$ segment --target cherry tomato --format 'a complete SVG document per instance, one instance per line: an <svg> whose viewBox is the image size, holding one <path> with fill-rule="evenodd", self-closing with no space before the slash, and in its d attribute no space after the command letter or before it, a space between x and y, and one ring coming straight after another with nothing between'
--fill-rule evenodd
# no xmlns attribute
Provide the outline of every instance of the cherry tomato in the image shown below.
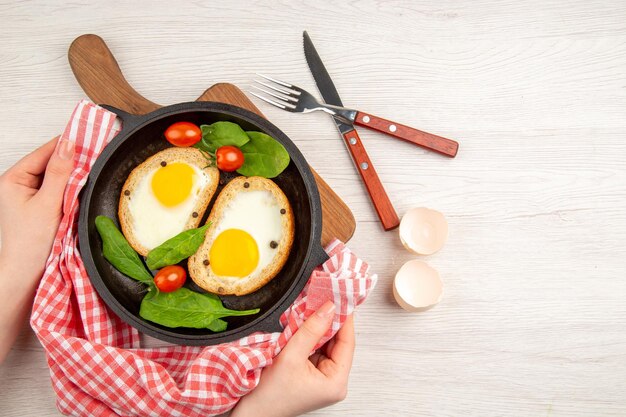
<svg viewBox="0 0 626 417"><path fill-rule="evenodd" d="M158 272L154 278L155 284L160 291L165 292L172 292L182 287L186 279L186 271L181 266L175 265L171 265L163 268Z"/></svg>
<svg viewBox="0 0 626 417"><path fill-rule="evenodd" d="M200 128L194 124L189 122L177 122L168 127L164 134L166 139L175 146L180 147L189 147L200 141L202 137Z"/></svg>
<svg viewBox="0 0 626 417"><path fill-rule="evenodd" d="M216 154L216 161L218 169L226 172L230 172L234 171L238 169L243 165L244 161L244 156L241 150L234 146L223 146L217 149Z"/></svg>

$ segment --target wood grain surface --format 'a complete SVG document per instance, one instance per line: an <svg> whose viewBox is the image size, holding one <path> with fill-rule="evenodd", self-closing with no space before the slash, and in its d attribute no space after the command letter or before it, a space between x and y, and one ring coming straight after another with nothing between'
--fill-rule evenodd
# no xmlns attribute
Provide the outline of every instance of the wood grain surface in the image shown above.
<svg viewBox="0 0 626 417"><path fill-rule="evenodd" d="M129 2L57 2L13 0L0 2L0 122L0 171L9 167L21 156L62 130L76 102L84 96L67 63L67 47L81 33L99 33L114 52L129 83L156 104L192 100L218 79L246 90L257 72L284 79L315 93L316 89L302 52L302 30L307 29L346 105L460 142L457 158L448 158L375 132L359 128L359 133L399 215L416 206L432 207L446 214L450 230L448 242L438 254L420 258L439 271L445 285L443 302L425 313L407 314L396 305L390 292L393 276L403 263L415 257L404 250L395 232L383 232L361 180L331 120L324 114L291 114L253 100L265 115L295 141L309 162L352 210L358 225L349 246L379 274L378 286L356 316L357 345L347 400L310 416L490 416L537 417L626 416L626 2L616 0L386 1L338 2L325 0L298 2L253 1L205 2L138 1ZM0 416L57 416L44 353L25 322L24 331L0 372Z"/></svg>

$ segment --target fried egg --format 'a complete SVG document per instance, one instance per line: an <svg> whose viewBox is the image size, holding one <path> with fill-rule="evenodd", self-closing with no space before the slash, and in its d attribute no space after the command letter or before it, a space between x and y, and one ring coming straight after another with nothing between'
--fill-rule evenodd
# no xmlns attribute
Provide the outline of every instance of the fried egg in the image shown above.
<svg viewBox="0 0 626 417"><path fill-rule="evenodd" d="M150 172L140 180L129 205L135 235L138 242L149 249L156 247L168 239L183 231L202 190L208 182L207 175L196 168L181 162L176 162L157 169Z"/></svg>
<svg viewBox="0 0 626 417"><path fill-rule="evenodd" d="M282 237L281 217L279 204L269 190L257 190L238 193L225 208L222 217L216 225L215 232L215 239L209 250L209 258L213 272L218 276L242 278L257 274L270 264L276 252L276 248Z"/></svg>
<svg viewBox="0 0 626 417"><path fill-rule="evenodd" d="M125 236L133 248L143 255L183 231L197 226L215 190L218 175L215 168L204 168L206 162L197 150L172 148L157 154L136 168L128 179L121 196L120 209L120 218Z"/></svg>
<svg viewBox="0 0 626 417"><path fill-rule="evenodd" d="M288 257L293 241L294 227L292 210L286 197L280 188L271 180L259 177L237 177L230 182L219 195L209 217L210 224L205 241L196 254L190 259L189 268L191 276L198 285L206 290L220 294L231 294L242 295L253 291L271 280L280 270Z"/></svg>

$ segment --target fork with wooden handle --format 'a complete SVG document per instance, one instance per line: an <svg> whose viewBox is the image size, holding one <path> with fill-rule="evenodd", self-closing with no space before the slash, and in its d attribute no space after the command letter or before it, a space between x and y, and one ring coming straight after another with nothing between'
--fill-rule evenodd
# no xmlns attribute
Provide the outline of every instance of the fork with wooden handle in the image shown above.
<svg viewBox="0 0 626 417"><path fill-rule="evenodd" d="M249 92L262 100L286 111L307 113L314 111L323 111L348 124L362 126L417 145L432 150L449 157L456 157L459 145L456 141L432 134L361 111L319 102L312 94L299 87L261 74L256 74L264 78L269 82L255 80L255 82L264 87L252 86L261 92L272 97L271 99L253 92Z"/></svg>

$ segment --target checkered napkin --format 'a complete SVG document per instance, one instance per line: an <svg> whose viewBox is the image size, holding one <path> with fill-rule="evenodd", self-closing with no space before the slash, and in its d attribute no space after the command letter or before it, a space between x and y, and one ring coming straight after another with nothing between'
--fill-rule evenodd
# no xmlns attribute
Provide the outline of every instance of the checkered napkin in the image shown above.
<svg viewBox="0 0 626 417"><path fill-rule="evenodd" d="M369 266L336 240L325 249L331 258L313 272L305 289L281 317L282 333L256 333L231 343L205 347L177 346L141 349L139 333L110 311L96 293L88 278L77 247L78 195L97 156L122 127L113 113L84 100L78 104L62 136L76 143L75 168L65 192L63 217L34 303L31 324L46 352L59 410L66 414L82 416L204 416L221 414L232 408L239 399L258 384L262 367L269 365L306 318L327 300L335 300L336 312L332 326L318 347L332 337L355 307L363 302L376 283L376 275L368 275Z"/></svg>

